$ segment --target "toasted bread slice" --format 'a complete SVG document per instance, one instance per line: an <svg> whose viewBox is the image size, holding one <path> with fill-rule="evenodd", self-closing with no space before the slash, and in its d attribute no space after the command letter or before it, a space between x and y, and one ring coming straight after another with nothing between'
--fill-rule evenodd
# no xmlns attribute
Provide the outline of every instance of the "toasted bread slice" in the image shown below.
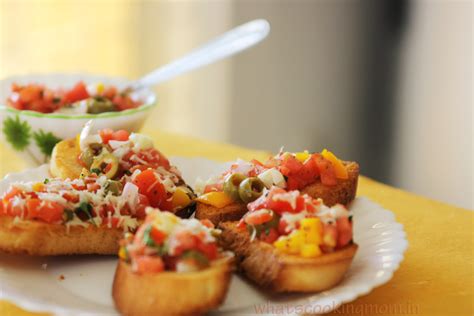
<svg viewBox="0 0 474 316"><path fill-rule="evenodd" d="M359 165L355 162L343 162L348 171L349 179L339 180L337 184L333 186L327 186L322 184L320 180L304 188L301 192L305 193L314 198L319 198L323 199L325 205L332 206L339 203L340 204L347 205L354 200L356 195L359 173ZM242 203L234 203L221 208L216 207L199 202L197 201L195 217L199 219L208 219L216 225L221 222L232 221L239 220L247 211L246 205Z"/></svg>
<svg viewBox="0 0 474 316"><path fill-rule="evenodd" d="M236 256L238 266L242 273L260 286L275 292L316 292L328 289L340 282L350 265L358 247L356 244L351 244L337 251L314 258L305 258L281 253L270 244L257 240L251 241L248 232L236 229L236 222L226 222L219 225L222 230L220 241L223 247L234 252Z"/></svg>
<svg viewBox="0 0 474 316"><path fill-rule="evenodd" d="M78 157L80 154L80 149L77 143L76 139L68 139L57 143L53 150L51 159L50 164L50 172L53 177L65 179L74 179L79 178L83 167L78 163Z"/></svg>
<svg viewBox="0 0 474 316"><path fill-rule="evenodd" d="M333 186L327 186L322 184L320 180L302 189L301 192L315 198L321 198L326 206L332 206L339 203L347 206L349 203L353 201L356 195L359 173L359 165L355 162L343 162L348 172L348 179L343 180L339 179L337 184Z"/></svg>
<svg viewBox="0 0 474 316"><path fill-rule="evenodd" d="M25 254L43 256L55 255L84 254L100 254L107 255L116 254L119 248L118 241L122 238L123 230L116 228L98 227L91 225L87 227L77 226L72 226L68 229L65 225L55 224L50 224L38 221L29 220L16 222L12 217L0 216L0 251L16 254Z"/></svg>
<svg viewBox="0 0 474 316"><path fill-rule="evenodd" d="M137 274L131 271L131 265L120 259L115 273L112 294L117 309L124 315L199 315L219 306L225 299L229 286L233 268L233 257L229 256L225 258L214 261L210 267L200 271L181 273L168 271L150 274Z"/></svg>
<svg viewBox="0 0 474 316"><path fill-rule="evenodd" d="M196 205L195 217L198 219L207 219L211 221L214 225L218 225L220 222L231 221L235 221L239 220L247 212L247 208L245 204L241 203L233 203L222 208L219 208L199 202L197 202Z"/></svg>

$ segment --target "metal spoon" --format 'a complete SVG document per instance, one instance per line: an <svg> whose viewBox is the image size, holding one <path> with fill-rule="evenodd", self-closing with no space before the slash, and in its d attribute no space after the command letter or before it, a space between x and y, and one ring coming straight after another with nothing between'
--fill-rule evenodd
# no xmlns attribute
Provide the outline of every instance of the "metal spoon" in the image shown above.
<svg viewBox="0 0 474 316"><path fill-rule="evenodd" d="M267 20L261 19L248 22L237 27L212 40L181 58L159 68L144 76L133 83L125 89L126 92L137 91L161 83L181 74L209 64L242 51L255 45L266 38L270 30L270 26Z"/></svg>

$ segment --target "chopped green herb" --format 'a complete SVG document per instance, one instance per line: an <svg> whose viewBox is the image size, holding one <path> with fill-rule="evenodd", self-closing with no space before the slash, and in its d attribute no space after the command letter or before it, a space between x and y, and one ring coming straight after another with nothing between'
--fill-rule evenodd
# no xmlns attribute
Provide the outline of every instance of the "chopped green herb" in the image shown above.
<svg viewBox="0 0 474 316"><path fill-rule="evenodd" d="M97 225L96 224L93 219L92 214L92 207L89 203L85 202L81 202L79 206L75 209L75 213L77 213L79 217L81 214L85 214L89 221L95 225Z"/></svg>
<svg viewBox="0 0 474 316"><path fill-rule="evenodd" d="M351 214L348 218L349 221L352 222L353 217Z"/></svg>
<svg viewBox="0 0 474 316"><path fill-rule="evenodd" d="M47 178L44 178L46 179L42 182L45 184L47 184L51 181Z"/></svg>
<svg viewBox="0 0 474 316"><path fill-rule="evenodd" d="M96 173L94 174L100 175L101 171L101 170L97 168L93 168L89 171L91 171L91 173Z"/></svg>

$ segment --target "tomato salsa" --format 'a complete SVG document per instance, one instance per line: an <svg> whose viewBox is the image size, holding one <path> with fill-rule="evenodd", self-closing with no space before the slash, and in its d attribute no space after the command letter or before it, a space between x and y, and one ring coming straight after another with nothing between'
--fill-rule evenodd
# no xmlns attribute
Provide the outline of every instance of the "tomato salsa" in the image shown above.
<svg viewBox="0 0 474 316"><path fill-rule="evenodd" d="M210 179L195 190L204 193L197 200L207 204L224 206L232 202L248 203L253 201L262 195L264 188L268 189L275 186L288 190L301 190L317 181L326 186L334 186L341 180L348 179L348 172L343 162L336 157L333 153L325 149L320 153L314 153L302 152L296 153L282 152L263 163L255 159L248 162L240 160L231 165L229 169L217 177Z"/></svg>
<svg viewBox="0 0 474 316"><path fill-rule="evenodd" d="M80 81L71 88L67 89L60 88L56 89L47 88L43 85L34 83L23 85L13 83L11 87L11 94L7 100L7 105L18 110L27 110L45 113L57 112L67 114L97 114L106 112L121 111L135 108L141 105L141 102L132 98L128 92L120 91L113 85L105 86L101 84L87 86L84 82Z"/></svg>
<svg viewBox="0 0 474 316"><path fill-rule="evenodd" d="M339 204L329 207L325 206L320 199L314 199L296 190L288 192L280 188L273 187L258 199L247 205L248 211L238 224L239 229L248 229L252 239L257 239L272 244L275 248L284 253L310 258L319 256L325 253L329 253L349 245L352 241L352 215L345 207Z"/></svg>
<svg viewBox="0 0 474 316"><path fill-rule="evenodd" d="M169 212L161 212L157 210L150 210L143 224L134 235L128 232L120 244L119 257L131 264L132 271L139 274L148 273L155 273L163 271L189 272L196 271L209 267L212 261L221 258L223 254L218 247L215 237L221 232L214 228L213 224L207 220L200 221L196 219L181 219Z"/></svg>

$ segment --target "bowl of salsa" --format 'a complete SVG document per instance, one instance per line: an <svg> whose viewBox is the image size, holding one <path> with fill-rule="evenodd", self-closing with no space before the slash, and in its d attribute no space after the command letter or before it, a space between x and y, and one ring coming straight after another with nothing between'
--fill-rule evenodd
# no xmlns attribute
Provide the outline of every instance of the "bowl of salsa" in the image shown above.
<svg viewBox="0 0 474 316"><path fill-rule="evenodd" d="M86 122L90 120L94 121L93 125L96 130L110 128L115 130L122 129L132 132L137 132L143 125L151 110L156 104L156 95L151 91L146 89L139 91L126 91L130 81L119 78L85 74L47 74L43 75L28 75L11 77L0 81L0 134L3 141L29 161L33 166L48 162L54 145L61 140L75 137L79 133Z"/></svg>

